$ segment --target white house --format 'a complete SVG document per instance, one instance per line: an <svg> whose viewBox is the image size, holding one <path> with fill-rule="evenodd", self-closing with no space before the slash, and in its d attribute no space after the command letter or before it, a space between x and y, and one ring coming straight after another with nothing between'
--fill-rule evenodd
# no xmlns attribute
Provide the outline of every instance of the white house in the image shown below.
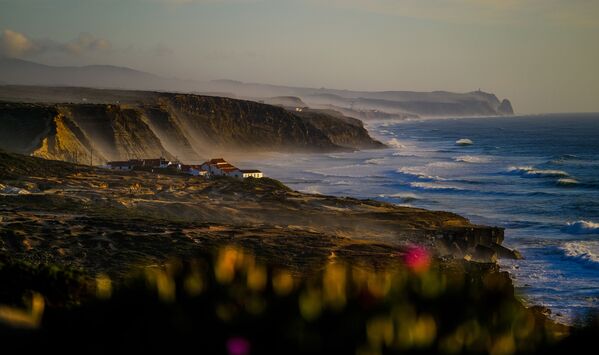
<svg viewBox="0 0 599 355"><path fill-rule="evenodd" d="M245 178L249 177L258 178L263 178L263 173L258 170L242 170L234 166L221 158L212 159L203 163L200 167L201 170L206 171L209 175L220 176L228 176L238 178Z"/></svg>
<svg viewBox="0 0 599 355"><path fill-rule="evenodd" d="M244 178L252 177L253 178L263 178L263 173L259 170L241 170L241 177Z"/></svg>
<svg viewBox="0 0 599 355"><path fill-rule="evenodd" d="M206 162L201 165L201 169L207 171L209 174L217 176L233 176L234 172L239 170L239 169L227 162L221 158L216 158Z"/></svg>

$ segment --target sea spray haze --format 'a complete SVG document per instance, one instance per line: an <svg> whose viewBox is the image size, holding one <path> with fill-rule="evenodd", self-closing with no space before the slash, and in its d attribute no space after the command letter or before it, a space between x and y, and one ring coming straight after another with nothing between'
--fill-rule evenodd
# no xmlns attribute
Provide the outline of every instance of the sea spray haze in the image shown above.
<svg viewBox="0 0 599 355"><path fill-rule="evenodd" d="M316 191L325 194L347 194L362 198L375 198L399 204L432 209L457 211L475 222L506 227L506 243L522 251L526 259L515 262L502 262L505 269L510 271L526 303L548 305L556 318L569 323L599 303L599 114L573 114L512 117L428 120L382 121L371 123L368 127L371 133L391 148L384 150L337 154L316 157L302 156L295 159L291 165L285 155L262 161L267 164L264 170L299 190ZM472 141L472 145L455 145L461 138Z"/></svg>

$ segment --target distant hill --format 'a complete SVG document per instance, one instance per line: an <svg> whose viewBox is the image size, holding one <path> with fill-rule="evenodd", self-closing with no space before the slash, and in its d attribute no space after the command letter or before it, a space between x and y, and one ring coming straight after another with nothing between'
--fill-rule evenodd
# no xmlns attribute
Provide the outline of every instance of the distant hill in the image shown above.
<svg viewBox="0 0 599 355"><path fill-rule="evenodd" d="M165 78L148 73L128 68L100 65L73 67L62 67L50 66L17 59L0 58L0 83L19 85L69 86L99 88L188 92L268 102L278 105L288 106L296 100L314 108L336 110L360 119L379 118L400 118L410 116L466 116L489 115L510 115L515 113L508 99L501 100L493 94L480 91L465 93L454 93L441 91L429 92L392 91L375 92L342 90L319 88L306 88L241 82L232 80L220 80L205 82Z"/></svg>

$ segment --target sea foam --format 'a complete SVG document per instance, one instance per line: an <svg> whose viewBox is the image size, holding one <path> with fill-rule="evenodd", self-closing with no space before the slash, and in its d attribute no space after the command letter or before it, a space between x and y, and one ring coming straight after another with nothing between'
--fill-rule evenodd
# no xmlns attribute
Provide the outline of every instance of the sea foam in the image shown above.
<svg viewBox="0 0 599 355"><path fill-rule="evenodd" d="M464 192L468 190L455 186L435 183L421 182L413 182L409 184L413 189L423 190L445 192Z"/></svg>
<svg viewBox="0 0 599 355"><path fill-rule="evenodd" d="M597 244L592 242L586 242L582 241L580 242L567 242L560 248L566 257L573 259L587 266L595 268L599 268L599 255L594 253L593 249L597 250Z"/></svg>
<svg viewBox="0 0 599 355"><path fill-rule="evenodd" d="M463 138L458 140L454 143L457 145L472 145L473 143L473 141L469 139L465 138Z"/></svg>
<svg viewBox="0 0 599 355"><path fill-rule="evenodd" d="M405 145L401 143L398 139L394 138L392 138L386 143L390 146L397 149L401 149L405 148Z"/></svg>
<svg viewBox="0 0 599 355"><path fill-rule="evenodd" d="M567 225L563 230L571 234L599 234L599 223L591 222L592 221L578 220L580 221L571 222L567 223Z"/></svg>
<svg viewBox="0 0 599 355"><path fill-rule="evenodd" d="M404 167L396 170L396 173L403 175L412 180L416 179L420 180L433 181L444 181L445 179L439 176L429 175L422 171L422 168L418 167Z"/></svg>
<svg viewBox="0 0 599 355"><path fill-rule="evenodd" d="M579 185L580 183L576 179L568 178L561 178L557 180L557 185L564 186L570 186Z"/></svg>
<svg viewBox="0 0 599 355"><path fill-rule="evenodd" d="M487 163L491 160L488 157L478 156L462 155L464 156L458 156L454 158L454 161L459 162L470 163L474 164Z"/></svg>
<svg viewBox="0 0 599 355"><path fill-rule="evenodd" d="M535 168L531 166L513 166L508 168L508 172L514 174L520 175L524 177L569 177L570 175L566 172L561 170L539 169Z"/></svg>

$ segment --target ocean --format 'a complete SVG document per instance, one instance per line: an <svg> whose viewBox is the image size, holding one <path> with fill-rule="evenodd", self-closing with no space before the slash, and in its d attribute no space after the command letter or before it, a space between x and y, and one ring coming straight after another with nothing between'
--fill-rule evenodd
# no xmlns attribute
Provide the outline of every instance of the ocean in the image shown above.
<svg viewBox="0 0 599 355"><path fill-rule="evenodd" d="M599 307L599 114L557 114L552 115L387 121L367 122L370 134L388 145L389 149L318 155L299 154L293 155L276 154L242 164L261 168L268 176L281 180L294 189L306 192L377 199L401 205L456 212L476 223L506 227L505 245L519 250L526 259L517 261L501 260L501 267L512 275L518 293L526 304L544 305L550 309L554 318L565 323L574 323L590 310Z"/></svg>

